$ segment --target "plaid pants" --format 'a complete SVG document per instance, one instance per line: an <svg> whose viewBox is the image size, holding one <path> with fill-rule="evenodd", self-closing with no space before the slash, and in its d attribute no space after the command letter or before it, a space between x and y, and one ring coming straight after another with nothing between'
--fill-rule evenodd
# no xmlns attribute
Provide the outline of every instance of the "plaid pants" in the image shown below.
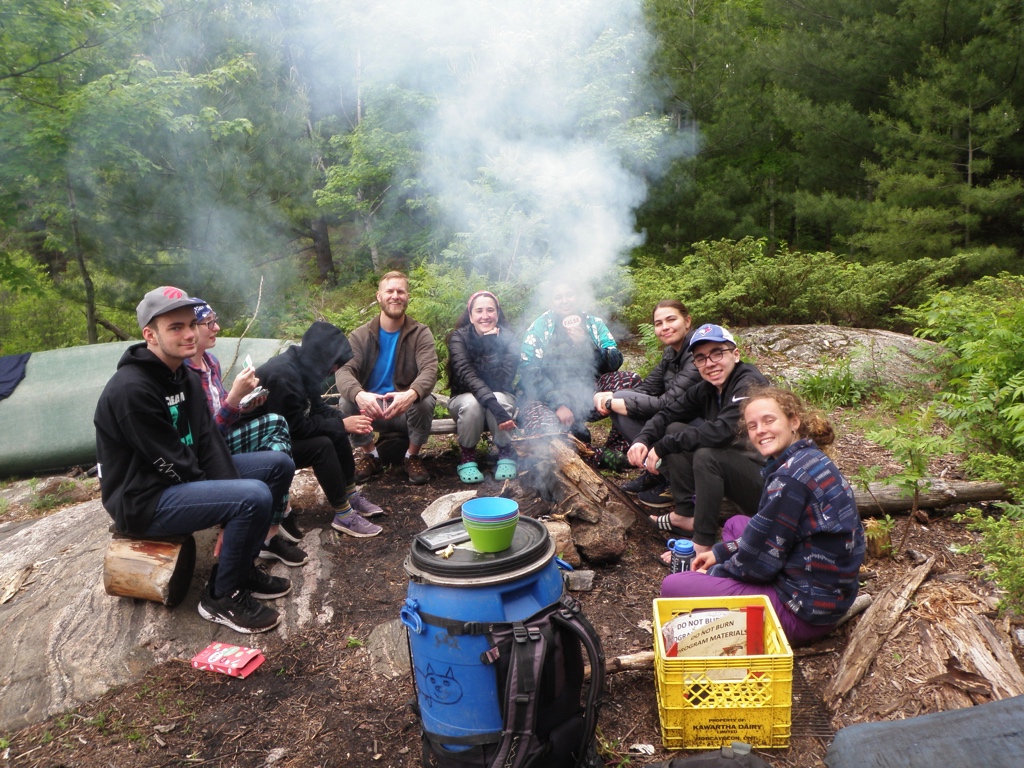
<svg viewBox="0 0 1024 768"><path fill-rule="evenodd" d="M292 443L286 419L277 413L270 413L245 422L233 429L225 438L231 455L271 450L283 452L292 457ZM271 525L276 525L280 523L288 506L289 494L286 493L273 507Z"/></svg>

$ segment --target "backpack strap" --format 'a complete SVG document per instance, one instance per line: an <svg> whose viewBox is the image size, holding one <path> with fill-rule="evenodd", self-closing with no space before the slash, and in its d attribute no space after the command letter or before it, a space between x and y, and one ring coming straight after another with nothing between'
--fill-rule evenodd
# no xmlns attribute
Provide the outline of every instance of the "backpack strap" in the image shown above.
<svg viewBox="0 0 1024 768"><path fill-rule="evenodd" d="M424 612L417 607L416 611L423 623L443 629L450 636L483 635L490 635L512 629L513 623L508 622L489 622L463 621L444 617Z"/></svg>
<svg viewBox="0 0 1024 768"><path fill-rule="evenodd" d="M577 766L583 766L590 746L595 736L600 705L605 689L606 678L605 657L599 636L593 626L583 614L579 602L569 594L563 593L557 610L552 615L552 620L560 626L573 632L586 650L590 665L591 674L585 707L584 726L579 749L576 754Z"/></svg>
<svg viewBox="0 0 1024 768"><path fill-rule="evenodd" d="M511 629L511 643L507 646L510 654L505 696L505 727L491 766L503 768L522 768L529 765L544 748L536 737L535 729L538 701L536 690L547 653L553 639L549 608L525 622L513 622ZM496 633L494 640L500 646L508 641L502 636L508 633Z"/></svg>

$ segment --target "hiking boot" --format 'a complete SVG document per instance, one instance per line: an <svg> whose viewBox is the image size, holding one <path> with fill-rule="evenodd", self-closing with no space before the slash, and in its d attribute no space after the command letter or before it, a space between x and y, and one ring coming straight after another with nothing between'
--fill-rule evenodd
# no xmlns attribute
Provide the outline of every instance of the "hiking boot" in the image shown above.
<svg viewBox="0 0 1024 768"><path fill-rule="evenodd" d="M413 456L406 456L403 462L403 466L410 482L415 485L422 485L428 483L430 479L429 473L426 470L422 460L418 455Z"/></svg>
<svg viewBox="0 0 1024 768"><path fill-rule="evenodd" d="M348 499L351 508L365 518L370 518L386 514L383 509L369 500L359 490L352 495Z"/></svg>
<svg viewBox="0 0 1024 768"><path fill-rule="evenodd" d="M360 483L364 482L373 476L382 472L383 468L382 463L379 457L358 449L355 453L355 462L356 470L354 479L356 483Z"/></svg>
<svg viewBox="0 0 1024 768"><path fill-rule="evenodd" d="M641 492L637 495L637 500L641 503L649 507L656 508L664 508L674 506L674 501L668 484L662 480L659 484L645 491Z"/></svg>
<svg viewBox="0 0 1024 768"><path fill-rule="evenodd" d="M353 511L344 515L336 514L332 524L332 528L344 534L359 538L373 537L381 533L383 529L379 526L368 521L358 513Z"/></svg>
<svg viewBox="0 0 1024 768"><path fill-rule="evenodd" d="M244 589L250 591L253 598L264 599L276 599L288 594L291 590L291 582L286 578L273 576L261 567L253 565L244 584Z"/></svg>
<svg viewBox="0 0 1024 768"><path fill-rule="evenodd" d="M629 495L636 495L644 491L650 490L660 484L664 483L664 479L657 475L644 471L641 475L619 486L620 490Z"/></svg>
<svg viewBox="0 0 1024 768"><path fill-rule="evenodd" d="M298 543L304 536L304 532L298 527L297 520L297 516L294 512L283 518L279 525L279 534L292 543Z"/></svg>
<svg viewBox="0 0 1024 768"><path fill-rule="evenodd" d="M270 542L263 545L259 554L260 558L266 560L277 560L290 567L297 567L305 564L308 560L307 554L297 546L290 542L281 535L276 535L271 538Z"/></svg>
<svg viewBox="0 0 1024 768"><path fill-rule="evenodd" d="M243 589L236 590L229 595L218 598L212 596L212 582L209 582L198 605L198 612L204 619L225 625L239 633L258 633L270 630L277 626L281 619L278 612L256 601L250 593Z"/></svg>

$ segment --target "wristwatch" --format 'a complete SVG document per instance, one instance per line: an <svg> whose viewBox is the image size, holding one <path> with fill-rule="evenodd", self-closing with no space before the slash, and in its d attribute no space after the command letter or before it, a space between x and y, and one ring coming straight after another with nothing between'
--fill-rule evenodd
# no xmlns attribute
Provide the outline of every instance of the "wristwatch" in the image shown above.
<svg viewBox="0 0 1024 768"><path fill-rule="evenodd" d="M609 397L605 399L604 404L604 409L608 411L611 411L612 407L612 403L613 397Z"/></svg>

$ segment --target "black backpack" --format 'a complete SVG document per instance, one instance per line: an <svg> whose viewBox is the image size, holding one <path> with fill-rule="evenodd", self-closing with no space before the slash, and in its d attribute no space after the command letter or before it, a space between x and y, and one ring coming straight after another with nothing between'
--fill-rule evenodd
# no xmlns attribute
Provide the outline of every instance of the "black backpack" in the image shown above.
<svg viewBox="0 0 1024 768"><path fill-rule="evenodd" d="M591 623L582 615L578 601L564 592L559 601L522 621L503 623L462 622L419 613L425 623L443 627L449 635L488 635L491 646L480 661L496 667L502 717L503 731L467 737L442 736L423 731L423 765L432 768L593 768L602 764L596 754L595 729L605 682L605 662L600 640ZM591 676L584 702L584 649L590 666ZM469 748L457 752L446 748L445 744Z"/></svg>

